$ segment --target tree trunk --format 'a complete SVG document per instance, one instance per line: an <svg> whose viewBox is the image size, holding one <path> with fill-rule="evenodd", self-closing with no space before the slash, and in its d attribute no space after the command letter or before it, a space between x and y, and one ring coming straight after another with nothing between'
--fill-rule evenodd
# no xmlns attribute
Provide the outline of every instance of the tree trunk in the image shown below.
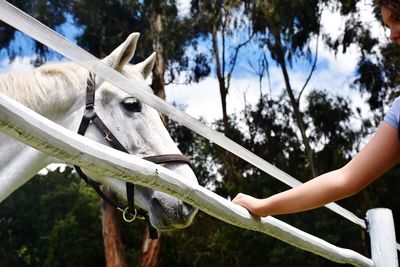
<svg viewBox="0 0 400 267"><path fill-rule="evenodd" d="M161 35L163 30L162 25L162 17L159 13L154 15L153 26L153 31L155 35L153 42L153 48L156 53L156 57L155 66L153 70L152 81L152 87L154 94L165 100L166 99L165 88L165 82L164 78L165 70L164 47L160 40ZM165 126L168 127L168 117L162 113L161 117L163 121Z"/></svg>
<svg viewBox="0 0 400 267"><path fill-rule="evenodd" d="M231 130L228 113L227 112L227 96L229 89L225 72L225 42L224 38L225 34L225 27L223 27L221 35L222 35L222 56L218 45L217 20L214 20L212 27L211 25L212 41L214 54L216 65L216 70L221 100L222 110L222 118L224 129L224 135L231 138ZM226 151L225 164L227 181L234 185L234 190L238 189L238 180L235 171L235 163L236 159L234 155L228 151ZM218 13L215 17L219 17L221 15Z"/></svg>
<svg viewBox="0 0 400 267"><path fill-rule="evenodd" d="M291 86L289 77L286 66L284 53L283 52L279 40L280 37L275 36L277 41L276 45L275 43L279 63L284 77L286 87L290 100L293 110L296 122L298 126L302 137L302 141L305 148L306 156L308 160L310 165L311 173L312 177L316 177L318 173L316 171L314 159L313 152L310 145L309 140L305 132L305 128L303 118L299 109L299 104L295 97Z"/></svg>
<svg viewBox="0 0 400 267"><path fill-rule="evenodd" d="M150 239L149 235L149 231L147 227L146 230L144 237L144 240L142 245L140 261L138 266L141 267L154 267L158 266L159 256L161 244L161 233L158 233L158 239Z"/></svg>
<svg viewBox="0 0 400 267"><path fill-rule="evenodd" d="M221 100L222 110L222 116L224 128L224 132L227 137L229 130L229 121L227 111L227 106L226 99L228 92L229 88L226 88L225 82L226 78L225 76L224 69L225 59L223 55L221 59L219 48L218 45L217 28L216 21L214 21L211 31L212 35L212 41L214 54L216 65L216 71L217 77L219 84L219 88Z"/></svg>
<svg viewBox="0 0 400 267"><path fill-rule="evenodd" d="M160 40L161 35L163 30L162 25L162 15L156 11L154 15L153 22L152 26L155 37L153 41L153 50L157 53L156 58L155 66L153 70L152 81L152 87L154 94L165 100L166 97L165 92L165 84L164 75L165 71L164 50L163 45ZM158 265L161 242L160 239L161 235L159 233L158 239L150 239L149 235L149 231L146 227L146 231L144 235L140 259L138 265L138 266L143 267L152 267ZM168 117L162 113L161 117L165 126L168 127Z"/></svg>
<svg viewBox="0 0 400 267"><path fill-rule="evenodd" d="M127 267L125 256L125 251L124 247L122 243L120 232L118 224L116 217L114 213L114 208L107 203L103 199L101 205L102 217L103 239L105 252L106 266L109 267ZM111 199L115 198L114 193L107 188L102 185L102 191Z"/></svg>

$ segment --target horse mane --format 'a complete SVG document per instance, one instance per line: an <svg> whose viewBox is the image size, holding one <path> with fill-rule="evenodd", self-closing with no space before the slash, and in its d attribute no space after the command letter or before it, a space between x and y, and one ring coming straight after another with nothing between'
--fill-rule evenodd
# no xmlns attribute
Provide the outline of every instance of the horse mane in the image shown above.
<svg viewBox="0 0 400 267"><path fill-rule="evenodd" d="M35 111L43 115L47 114L49 115L67 111L72 105L74 100L74 96L80 95L84 95L86 86L86 82L89 72L84 68L73 62L65 62L61 63L52 63L46 64L38 68L32 70L6 73L0 75L0 93L3 93L13 98L17 101ZM120 72L138 84L145 83L143 77L139 72L136 65L126 64Z"/></svg>
<svg viewBox="0 0 400 267"><path fill-rule="evenodd" d="M41 113L52 112L65 109L69 104L68 97L72 94L77 93L76 90L81 90L85 87L87 72L75 63L68 62L68 63L47 64L32 70L17 72L11 72L0 75L0 92L5 94L37 112Z"/></svg>

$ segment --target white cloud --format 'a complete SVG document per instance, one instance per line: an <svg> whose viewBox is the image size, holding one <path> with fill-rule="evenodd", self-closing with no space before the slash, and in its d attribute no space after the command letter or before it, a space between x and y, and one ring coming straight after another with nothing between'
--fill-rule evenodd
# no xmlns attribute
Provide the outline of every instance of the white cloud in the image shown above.
<svg viewBox="0 0 400 267"><path fill-rule="evenodd" d="M172 103L182 104L187 106L185 111L194 118L204 117L209 122L222 118L222 109L218 81L213 77L208 77L199 83L188 85L179 85L171 84L166 87L167 102ZM258 84L258 80L255 76L254 78L247 78L237 79L233 78L231 82L231 87L227 99L228 113L240 112L244 109L245 103L244 95L246 95L246 103L255 103L259 98L260 94Z"/></svg>
<svg viewBox="0 0 400 267"><path fill-rule="evenodd" d="M33 69L33 67L30 63L33 59L33 57L19 57L15 58L11 63L8 58L6 58L1 61L0 62L0 73L8 72L21 71L25 70L29 70Z"/></svg>
<svg viewBox="0 0 400 267"><path fill-rule="evenodd" d="M356 98L356 102L361 104L361 98L355 93L349 90L349 84L354 78L354 74L359 54L355 46L351 46L348 50L346 54L339 53L335 55L320 43L319 58L320 65L318 65L316 71L309 84L305 93L306 94L312 89L316 88L321 89L326 89L330 92L336 94L343 95L351 99ZM185 111L195 118L204 117L210 122L222 118L221 99L219 93L219 88L217 80L214 76L210 76L199 83L188 85L177 85L173 84L166 86L167 101L171 103L174 102L188 106ZM244 107L244 93L248 103L255 103L260 96L259 83L258 77L247 75L251 77L241 78L233 77L227 101L229 113L242 111ZM339 14L327 9L322 14L323 32L332 36L337 36L342 33L344 27L344 23L341 19ZM270 65L271 88L268 87L267 77L264 77L263 84L263 93L268 94L272 93L272 96L276 96L281 93L284 86L284 82L281 70L275 64ZM369 24L377 36L384 33L383 27L375 19L372 14L371 0L363 2L359 7L363 19ZM294 69L290 70L290 77L293 88L299 90L305 82L311 67L310 65L298 66L294 65ZM0 72L20 70L33 68L29 64L31 57L24 57L18 58L10 64L6 60L0 61ZM190 0L178 0L178 4L180 15L187 15L190 8ZM240 65L247 60L243 59L242 63L237 66L240 72L247 72L246 67ZM311 42L311 47L315 47L316 41ZM252 54L246 53L244 57L247 57ZM257 49L255 46L249 50Z"/></svg>
<svg viewBox="0 0 400 267"><path fill-rule="evenodd" d="M189 15L190 9L190 0L177 0L178 11L178 15L182 17Z"/></svg>
<svg viewBox="0 0 400 267"><path fill-rule="evenodd" d="M336 54L323 45L320 40L319 56L317 68L304 93L304 96L313 89L325 89L334 95L340 95L354 103L354 107L361 107L365 116L369 112L364 97L350 88L350 84L354 80L359 54L358 48L354 45L350 46L345 55L340 51ZM186 85L170 85L166 87L167 101L187 105L186 112L195 118L204 117L210 122L216 119L220 119L222 115L221 102L218 83L216 78L213 76L207 78L198 84ZM258 77L255 76L250 78L233 78L227 101L228 105L228 112L239 112L243 110L244 106L243 94L246 93L248 103L255 103L260 95ZM322 32L332 37L336 37L342 34L345 26L344 21L338 12L333 12L329 8L323 11L321 20L323 27ZM371 0L367 0L359 4L360 15L363 22L368 24L374 36L381 36L385 33L383 28L373 15ZM306 65L298 66L294 65L294 68L290 70L290 79L292 86L295 90L299 90L303 85L311 68L311 65ZM275 66L270 67L271 87L273 97L280 93L285 86L281 70ZM266 76L263 83L263 93L270 93L267 84ZM311 41L311 47L315 47L316 40ZM188 4L188 1L182 0L180 2Z"/></svg>

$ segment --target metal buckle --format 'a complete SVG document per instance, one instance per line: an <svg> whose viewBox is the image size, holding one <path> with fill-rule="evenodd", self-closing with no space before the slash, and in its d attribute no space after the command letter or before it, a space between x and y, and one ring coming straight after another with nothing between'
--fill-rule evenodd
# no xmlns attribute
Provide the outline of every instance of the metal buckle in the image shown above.
<svg viewBox="0 0 400 267"><path fill-rule="evenodd" d="M86 118L91 120L92 119L96 116L96 112L94 107L90 109L85 109L84 112L83 116Z"/></svg>
<svg viewBox="0 0 400 267"><path fill-rule="evenodd" d="M129 223L132 222L136 219L137 215L137 211L138 210L134 209L134 213L132 213L129 211L129 207L126 207L124 210L120 208L117 209L119 210L123 213L123 217L124 221Z"/></svg>

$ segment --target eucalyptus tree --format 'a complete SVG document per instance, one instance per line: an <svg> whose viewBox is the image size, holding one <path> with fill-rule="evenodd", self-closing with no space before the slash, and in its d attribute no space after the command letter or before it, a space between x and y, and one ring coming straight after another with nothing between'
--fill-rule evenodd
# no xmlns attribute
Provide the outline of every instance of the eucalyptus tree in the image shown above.
<svg viewBox="0 0 400 267"><path fill-rule="evenodd" d="M309 78L305 81L303 86L298 88L293 87L290 78L290 73L289 68L295 60L302 58L311 61L313 56L311 50L310 42L316 37L318 38L321 26L320 21L321 7L326 1L289 0L279 1L272 0L270 1L249 1L251 7L249 12L254 30L265 37L260 38L261 44L267 48L272 59L280 66L283 76L286 90L288 94L294 118L300 132L305 151L312 176L317 176L317 171L315 165L314 153L310 143L309 138L306 132L306 126L300 106L300 100L303 91L308 82ZM311 77L315 67L314 63L308 76ZM316 61L317 54L316 52L314 62Z"/></svg>
<svg viewBox="0 0 400 267"><path fill-rule="evenodd" d="M371 31L370 18L365 22L360 14L360 5L366 5L366 1L344 1L252 1L253 5L250 13L255 29L264 36L261 44L267 48L272 58L281 68L285 83L285 88L289 97L295 121L302 135L302 140L313 174L324 172L343 166L358 149L357 145L364 141L365 134L371 133L383 117L385 107L398 93L398 81L396 73L396 66L399 61L398 50L394 50L394 45L388 45L383 36L374 37ZM352 121L358 115L360 119L362 127L358 132L348 120L351 112L347 107L348 103L342 99L338 99L336 107L331 105L332 100L322 92L314 92L308 95L307 101L309 105L308 110L304 107L300 109L300 100L304 86L292 86L290 76L290 67L299 59L310 59L312 71L314 66L316 51L313 59L310 42L320 35L321 22L319 14L322 8L327 10L338 11L344 21L345 28L337 38L320 37L334 52L346 53L351 45L359 54L359 62L351 81L351 87L358 90L367 97L367 105L375 116L372 121L368 118L361 118L360 113L352 116ZM342 201L360 216L364 216L363 212L379 203L375 191L391 191L391 187L384 182L392 179L392 174L388 172L386 180L379 181L380 188L373 184L350 201ZM312 151L310 143L319 144L318 151ZM365 233L361 232L362 240L361 244L366 244ZM314 160L318 163L311 167ZM394 199L387 194L387 199ZM397 207L391 202L390 206ZM392 171L397 173L396 169Z"/></svg>
<svg viewBox="0 0 400 267"><path fill-rule="evenodd" d="M89 0L73 1L60 1L54 0L48 1L37 0L33 1L10 1L52 28L56 28L66 22L68 17L72 18L75 27L80 28L80 34L76 36L78 44L97 57L102 58L119 44L121 40L134 31L142 33L135 59L136 62L146 58L155 50L158 54L152 77L152 88L158 96L165 98L164 84L173 82L180 72L188 67L188 60L184 49L191 39L192 31L188 30L189 25L184 18L179 16L175 0L117 1L93 1ZM111 209L105 205L102 205L106 254L106 259L116 259L119 266L126 266L123 248L116 220ZM11 27L1 25L0 29L4 32L1 36L2 47L6 48L11 56L15 55L18 51L14 51L10 43L16 35ZM35 50L39 54L37 62L42 63L49 55L46 48L35 42ZM107 194L112 195L109 191Z"/></svg>
<svg viewBox="0 0 400 267"><path fill-rule="evenodd" d="M229 119L227 111L227 97L230 88L233 72L236 66L240 51L243 47L249 43L254 35L244 13L245 6L243 1L231 0L220 0L216 1L202 0L191 0L191 15L195 18L193 22L194 29L198 34L204 38L210 37L212 46L211 51L215 65L215 74L218 80L220 97L221 97L222 117L225 135L229 135Z"/></svg>
<svg viewBox="0 0 400 267"><path fill-rule="evenodd" d="M179 15L176 1L172 0L116 1L104 1L98 2L87 0L73 2L71 11L78 25L84 28L83 34L78 37L78 42L81 46L86 47L96 55L104 57L104 52L109 52L117 41L132 32L140 32L141 34L135 58L136 61L144 59L154 51L157 52L155 65L153 71L151 87L156 95L165 99L165 85L174 82L182 70L187 70L189 60L185 50L192 40L194 32L190 30L190 24L187 19ZM153 266L157 265L160 244L159 240L149 240L147 231L144 241L140 266Z"/></svg>
<svg viewBox="0 0 400 267"><path fill-rule="evenodd" d="M193 226L189 228L172 235L165 235L163 241L169 245L161 247L161 258L164 266L259 266L261 261L263 266L294 266L299 263L308 266L338 266L322 258L294 248L277 240L259 233L233 227L200 212ZM309 177L309 168L304 164L305 158L301 141L296 135L297 128L293 118L286 117L291 108L288 93L284 91L276 99L266 95L254 105L249 105L239 114L230 116L235 123L232 126L232 139L274 165L297 178ZM348 100L334 96L324 91L317 90L310 93L304 109L305 120L312 122L318 130L312 137L314 142L322 144L316 156L321 163L318 167L322 173L339 167L348 160L354 145L362 136L361 132L351 127L353 115ZM358 233L359 228L339 218L326 209L320 209L313 212L284 216L283 220L308 232L324 238L331 242L366 253ZM182 127L172 124L176 140L185 140L180 148L193 158L196 172L208 178L200 181L202 185L212 187L215 192L226 198L231 194L224 181L212 179L216 174L209 162L219 165L224 164L226 155L222 149ZM259 197L266 197L286 189L288 187L245 161L236 161L236 166L241 175L237 189ZM219 130L223 129L222 119L214 122L214 127ZM356 211L357 205L350 202L346 204Z"/></svg>
<svg viewBox="0 0 400 267"><path fill-rule="evenodd" d="M214 72L218 81L218 86L222 110L222 126L221 130L228 137L233 138L235 131L228 114L227 107L228 106L227 99L229 92L234 71L237 65L241 50L250 43L254 35L248 19L244 14L245 8L243 1L231 0L220 0L216 1L204 0L192 0L190 13L193 18L193 29L201 38L207 42L211 43L209 51L212 56L205 57L205 62L209 61L209 64L213 64L215 68ZM229 152L225 152L226 154L224 162L220 166L219 171L223 176L226 187L228 191L235 192L238 185L238 181L240 174L236 166L238 159Z"/></svg>

